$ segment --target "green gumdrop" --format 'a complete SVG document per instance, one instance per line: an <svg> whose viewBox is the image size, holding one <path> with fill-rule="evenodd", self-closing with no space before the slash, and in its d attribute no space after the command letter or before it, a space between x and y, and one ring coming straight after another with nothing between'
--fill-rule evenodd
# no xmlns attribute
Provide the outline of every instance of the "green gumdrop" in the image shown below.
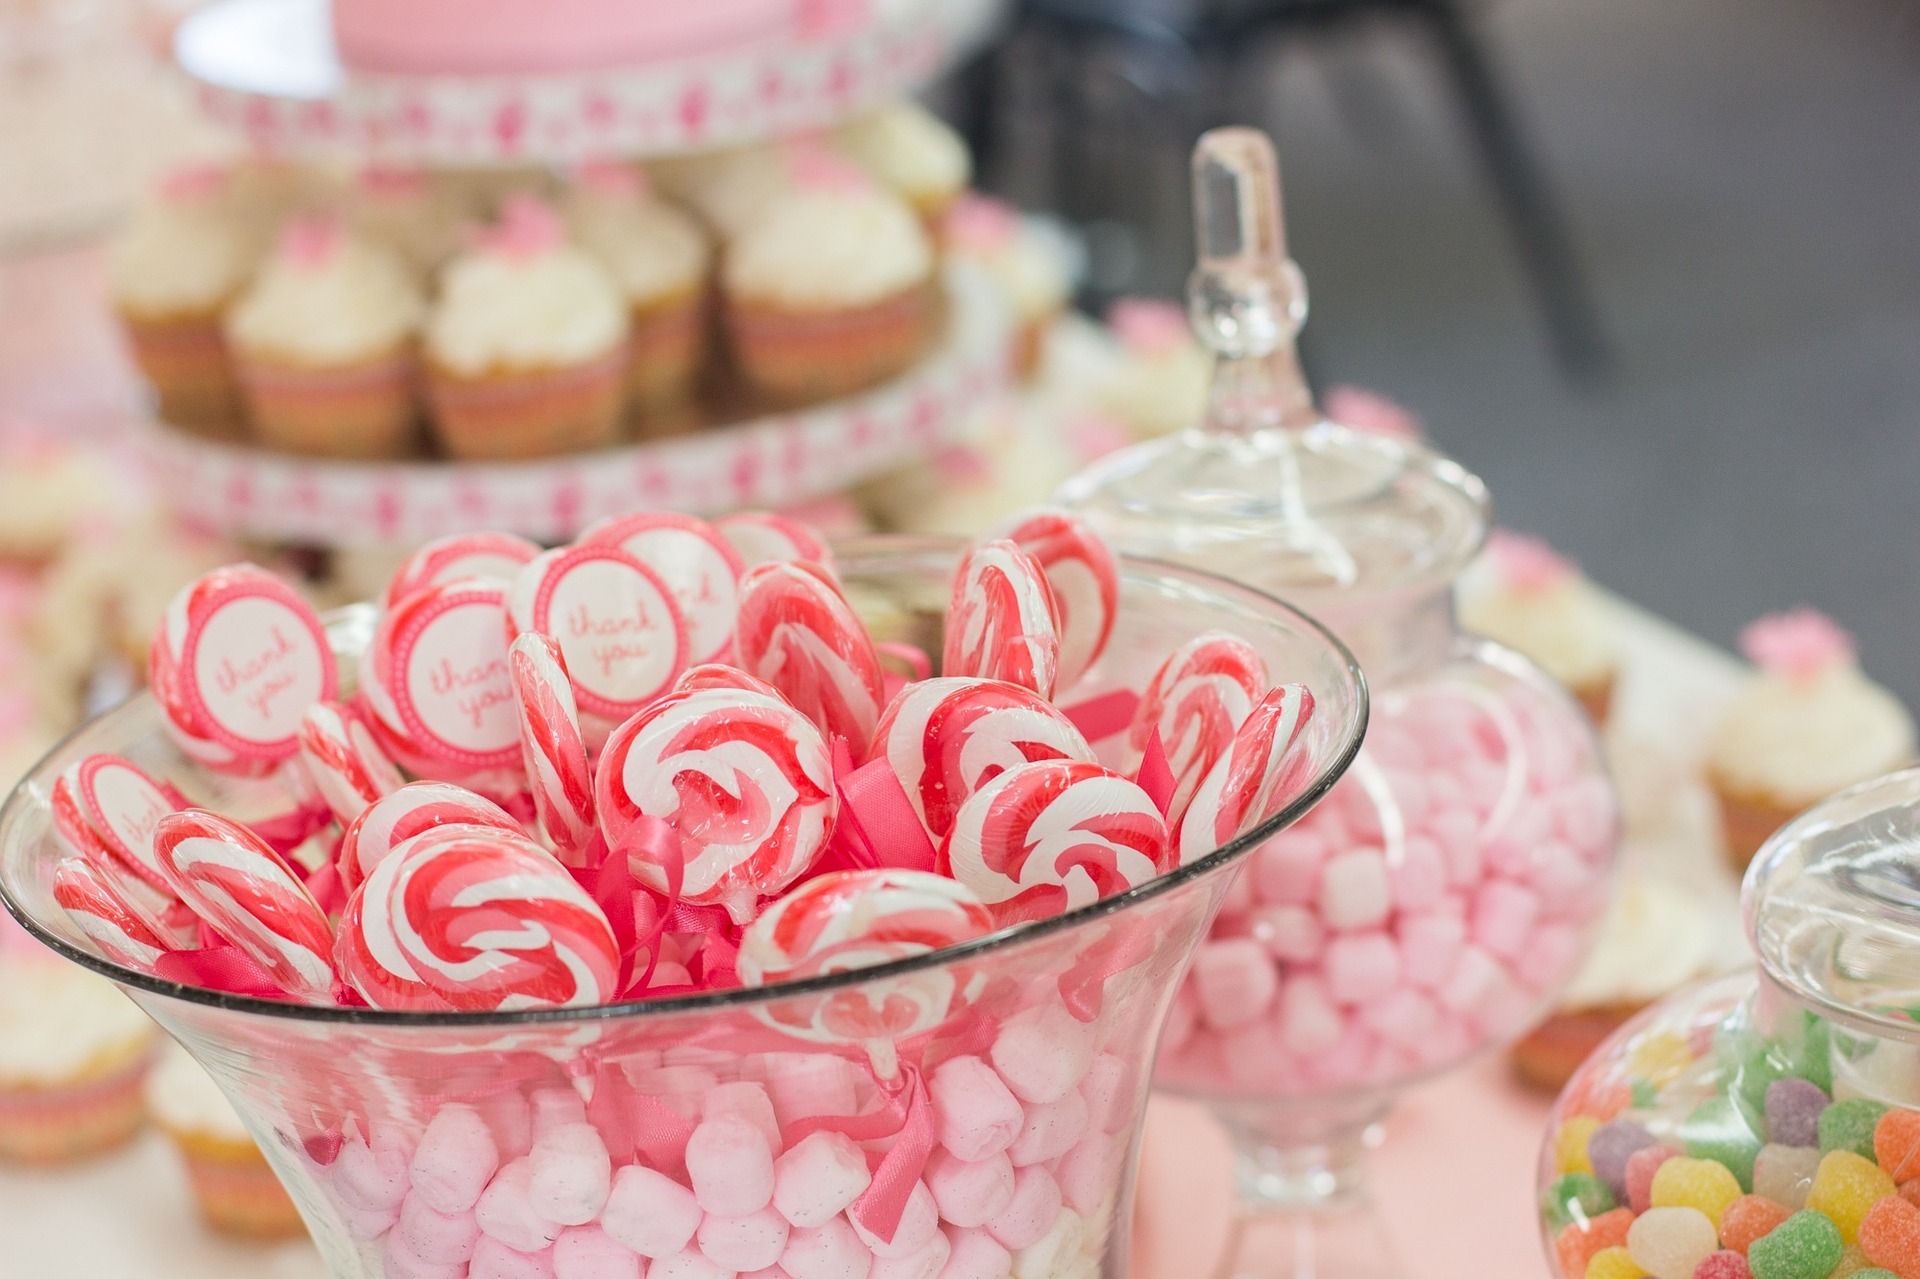
<svg viewBox="0 0 1920 1279"><path fill-rule="evenodd" d="M1728 1093L1736 1105L1746 1126L1754 1132L1765 1132L1765 1096L1770 1085L1792 1073L1779 1048L1763 1045L1740 1062Z"/></svg>
<svg viewBox="0 0 1920 1279"><path fill-rule="evenodd" d="M1838 1150L1849 1151L1870 1160L1875 1158L1873 1138L1876 1126L1888 1107L1862 1097L1834 1103L1823 1110L1818 1118L1818 1137L1821 1151L1826 1154Z"/></svg>
<svg viewBox="0 0 1920 1279"><path fill-rule="evenodd" d="M1795 1056L1798 1073L1830 1095L1833 1091L1830 1025L1824 1019L1809 1013L1799 1047Z"/></svg>
<svg viewBox="0 0 1920 1279"><path fill-rule="evenodd" d="M1713 1097L1697 1106L1679 1128L1679 1137L1688 1155L1721 1163L1734 1174L1744 1192L1751 1192L1755 1160L1763 1143L1732 1100L1727 1097Z"/></svg>
<svg viewBox="0 0 1920 1279"><path fill-rule="evenodd" d="M1754 1279L1824 1279L1841 1261L1844 1249L1838 1226L1818 1211L1801 1210L1749 1246L1747 1258Z"/></svg>
<svg viewBox="0 0 1920 1279"><path fill-rule="evenodd" d="M1595 1176L1583 1173L1570 1173L1557 1178L1543 1196L1542 1209L1556 1231L1577 1220L1589 1220L1614 1208L1617 1204L1610 1188Z"/></svg>
<svg viewBox="0 0 1920 1279"><path fill-rule="evenodd" d="M1630 1108L1637 1110L1648 1110L1654 1108L1659 1098L1659 1089L1649 1081L1644 1079L1634 1079L1630 1086Z"/></svg>
<svg viewBox="0 0 1920 1279"><path fill-rule="evenodd" d="M1870 1267L1852 1272L1848 1279L1898 1279L1897 1275L1893 1272L1879 1267Z"/></svg>

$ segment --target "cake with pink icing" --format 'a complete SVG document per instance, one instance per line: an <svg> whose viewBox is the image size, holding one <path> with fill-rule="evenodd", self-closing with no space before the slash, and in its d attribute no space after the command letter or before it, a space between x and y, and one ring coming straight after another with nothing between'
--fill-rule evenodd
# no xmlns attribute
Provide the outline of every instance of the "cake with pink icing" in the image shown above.
<svg viewBox="0 0 1920 1279"><path fill-rule="evenodd" d="M1742 871L1768 837L1797 813L1837 791L1912 763L1916 751L1913 718L1896 697L1861 673L1852 637L1825 616L1809 608L1760 618L1741 633L1740 649L1759 669L1721 724L1708 760L1707 775L1719 802L1727 853L1736 868Z"/></svg>
<svg viewBox="0 0 1920 1279"><path fill-rule="evenodd" d="M865 0L708 0L698 5L669 0L332 0L332 28L341 64L354 71L411 74L492 74L561 73L702 57L762 46L818 40L857 26L868 15Z"/></svg>
<svg viewBox="0 0 1920 1279"><path fill-rule="evenodd" d="M1497 529L1490 538L1485 552L1462 582L1459 602L1463 626L1526 655L1575 695L1597 725L1606 722L1619 667L1619 638L1603 599L1572 561L1554 551L1543 540Z"/></svg>

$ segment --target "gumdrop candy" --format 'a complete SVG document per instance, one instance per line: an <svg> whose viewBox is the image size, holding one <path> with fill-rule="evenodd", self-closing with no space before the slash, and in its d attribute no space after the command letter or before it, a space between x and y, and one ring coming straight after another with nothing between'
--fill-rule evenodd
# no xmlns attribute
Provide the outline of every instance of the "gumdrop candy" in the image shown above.
<svg viewBox="0 0 1920 1279"><path fill-rule="evenodd" d="M1588 1140L1588 1156L1595 1175L1605 1182L1618 1200L1626 1199L1626 1166L1633 1154L1655 1144L1655 1138L1641 1125L1629 1120L1616 1120L1599 1127Z"/></svg>
<svg viewBox="0 0 1920 1279"><path fill-rule="evenodd" d="M1589 1115L1574 1115L1564 1121L1555 1135L1553 1148L1557 1169L1561 1174L1576 1173L1593 1173L1594 1169L1589 1156L1589 1142L1600 1126L1600 1121Z"/></svg>
<svg viewBox="0 0 1920 1279"><path fill-rule="evenodd" d="M1615 1198L1605 1183L1590 1173L1570 1173L1560 1177L1549 1187L1542 1200L1543 1211L1555 1228L1599 1216L1615 1208Z"/></svg>
<svg viewBox="0 0 1920 1279"><path fill-rule="evenodd" d="M1691 1279L1751 1279L1751 1271L1745 1257L1737 1251L1722 1250L1711 1253L1698 1264Z"/></svg>
<svg viewBox="0 0 1920 1279"><path fill-rule="evenodd" d="M1821 1114L1818 1121L1818 1143L1822 1153L1845 1150L1870 1160L1874 1155L1874 1137L1879 1121L1888 1109L1883 1104L1863 1098L1855 1098L1834 1103Z"/></svg>
<svg viewBox="0 0 1920 1279"><path fill-rule="evenodd" d="M1633 1260L1627 1248L1622 1245L1601 1249L1592 1256L1585 1273L1585 1279L1644 1279L1648 1272Z"/></svg>
<svg viewBox="0 0 1920 1279"><path fill-rule="evenodd" d="M1753 1186L1754 1193L1794 1211L1803 1208L1821 1157L1817 1148L1769 1145L1762 1148L1756 1159Z"/></svg>
<svg viewBox="0 0 1920 1279"><path fill-rule="evenodd" d="M1920 1112L1893 1108L1882 1115L1874 1130L1873 1156L1878 1165L1899 1184L1920 1176Z"/></svg>
<svg viewBox="0 0 1920 1279"><path fill-rule="evenodd" d="M1741 1196L1741 1187L1732 1173L1722 1165L1709 1160L1681 1157L1664 1161L1652 1179L1650 1201L1653 1208L1688 1207L1700 1212L1712 1222L1717 1233L1723 1211Z"/></svg>
<svg viewBox="0 0 1920 1279"><path fill-rule="evenodd" d="M1794 1214L1774 1230L1751 1245L1746 1256L1755 1279L1824 1279L1840 1262L1845 1248L1839 1230L1830 1219L1816 1211L1804 1210Z"/></svg>
<svg viewBox="0 0 1920 1279"><path fill-rule="evenodd" d="M1680 1137L1688 1155L1722 1164L1734 1175L1743 1189L1751 1189L1754 1162L1762 1144L1732 1101L1726 1097L1713 1097L1703 1102L1691 1112L1681 1126Z"/></svg>
<svg viewBox="0 0 1920 1279"><path fill-rule="evenodd" d="M1564 1227L1555 1238L1555 1249L1563 1279L1582 1279L1588 1272L1588 1264L1595 1254L1605 1248L1624 1247L1628 1230L1635 1219L1634 1212L1625 1208L1617 1208L1585 1221L1576 1221Z"/></svg>
<svg viewBox="0 0 1920 1279"><path fill-rule="evenodd" d="M1658 1144L1640 1150L1629 1158L1625 1176L1629 1206L1638 1214L1651 1207L1651 1183L1659 1167L1672 1158L1681 1157L1682 1152L1667 1144Z"/></svg>
<svg viewBox="0 0 1920 1279"><path fill-rule="evenodd" d="M1720 1240L1724 1248L1745 1255L1754 1241L1771 1232L1790 1216L1793 1210L1758 1194L1741 1196L1727 1207L1719 1221Z"/></svg>
<svg viewBox="0 0 1920 1279"><path fill-rule="evenodd" d="M1691 1207L1656 1207L1639 1216L1629 1228L1627 1246L1632 1260L1657 1279L1690 1279L1700 1262L1716 1249L1717 1237L1713 1224L1704 1214Z"/></svg>
<svg viewBox="0 0 1920 1279"><path fill-rule="evenodd" d="M1671 1031L1654 1031L1637 1040L1624 1063L1628 1071L1656 1087L1662 1087L1673 1080L1693 1062L1695 1055L1684 1036Z"/></svg>
<svg viewBox="0 0 1920 1279"><path fill-rule="evenodd" d="M1872 1264L1891 1270L1902 1276L1920 1275L1920 1209L1895 1195L1873 1205L1860 1223L1859 1242L1862 1250Z"/></svg>
<svg viewBox="0 0 1920 1279"><path fill-rule="evenodd" d="M1870 1160L1846 1150L1836 1150L1822 1157L1807 1197L1806 1208L1826 1214L1838 1228L1844 1243L1856 1242L1860 1225L1869 1210L1882 1199L1897 1197L1895 1184L1889 1176Z"/></svg>
<svg viewBox="0 0 1920 1279"><path fill-rule="evenodd" d="M1831 1103L1825 1092L1807 1080L1789 1077L1776 1080L1769 1084L1765 1093L1766 1137L1769 1142L1792 1146L1814 1146L1818 1144L1818 1122L1821 1114Z"/></svg>

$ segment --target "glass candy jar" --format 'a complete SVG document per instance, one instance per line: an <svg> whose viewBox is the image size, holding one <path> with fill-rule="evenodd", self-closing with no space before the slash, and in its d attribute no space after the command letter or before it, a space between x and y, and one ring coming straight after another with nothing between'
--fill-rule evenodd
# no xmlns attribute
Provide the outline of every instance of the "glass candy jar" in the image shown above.
<svg viewBox="0 0 1920 1279"><path fill-rule="evenodd" d="M1293 343L1305 313L1304 283L1283 246L1275 156L1262 133L1228 128L1202 137L1193 167L1200 262L1188 289L1192 325L1220 358L1205 427L1127 450L1070 480L1058 495L1128 552L1188 563L1274 591L1326 621L1358 655L1373 692L1368 738L1350 774L1296 827L1258 849L1227 899L1173 1011L1156 1066L1156 1085L1208 1101L1236 1138L1244 1216L1231 1273L1333 1276L1393 1274L1397 1270L1367 1209L1362 1154L1395 1092L1524 1033L1548 1008L1581 961L1605 902L1617 837L1616 803L1590 726L1574 700L1518 655L1456 628L1451 588L1489 529L1488 497L1476 476L1417 442L1355 432L1324 420L1311 403Z"/></svg>
<svg viewBox="0 0 1920 1279"><path fill-rule="evenodd" d="M1838 1279L1920 1275L1920 770L1906 770L1848 790L1808 811L1773 836L1750 867L1743 890L1744 922L1760 973L1726 978L1676 994L1624 1025L1576 1073L1556 1104L1542 1156L1539 1207L1544 1238L1558 1274L1570 1279Z"/></svg>
<svg viewBox="0 0 1920 1279"><path fill-rule="evenodd" d="M52 785L66 767L94 752L114 752L243 820L275 802L198 769L169 742L150 696L141 695L72 736L24 780L0 814L0 898L30 930L62 954L114 979L213 1074L293 1196L334 1279L727 1279L749 1273L793 1279L1119 1279L1126 1274L1132 1180L1153 1049L1188 962L1245 854L1317 802L1352 760L1365 724L1365 688L1348 652L1317 624L1267 595L1184 568L1122 559L1112 640L1080 685L1094 696L1141 688L1164 652L1209 629L1230 628L1316 698L1296 790L1282 811L1232 843L1154 880L1061 916L915 958L762 989L734 989L593 1008L434 1014L304 1006L182 986L112 965L53 901ZM936 622L948 598L955 545L891 538L836 547L839 574L874 628ZM371 612L338 614L330 638L345 658L370 640Z"/></svg>

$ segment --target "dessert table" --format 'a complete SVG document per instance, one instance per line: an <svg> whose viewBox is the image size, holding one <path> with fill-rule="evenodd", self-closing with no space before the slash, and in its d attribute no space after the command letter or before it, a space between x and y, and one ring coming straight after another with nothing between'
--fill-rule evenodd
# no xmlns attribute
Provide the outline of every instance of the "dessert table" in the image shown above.
<svg viewBox="0 0 1920 1279"><path fill-rule="evenodd" d="M1383 1215L1409 1279L1547 1275L1533 1205L1535 1166L1549 1101L1514 1084L1497 1056L1411 1090L1390 1118L1374 1166ZM258 1246L219 1239L198 1225L183 1175L163 1137L151 1133L125 1151L73 1169L47 1170L0 1166L0 1279L324 1279L317 1257L305 1242ZM1627 864L1655 867L1713 902L1720 954L1741 954L1734 881L1719 859L1714 813L1695 767L1721 708L1740 682L1741 666L1724 652L1623 601L1614 601L1625 657L1608 743L1628 813ZM1232 1200L1228 1144L1202 1108L1182 1100L1158 1096L1150 1107L1141 1163L1133 1258L1135 1279L1187 1279L1204 1274L1227 1236Z"/></svg>

